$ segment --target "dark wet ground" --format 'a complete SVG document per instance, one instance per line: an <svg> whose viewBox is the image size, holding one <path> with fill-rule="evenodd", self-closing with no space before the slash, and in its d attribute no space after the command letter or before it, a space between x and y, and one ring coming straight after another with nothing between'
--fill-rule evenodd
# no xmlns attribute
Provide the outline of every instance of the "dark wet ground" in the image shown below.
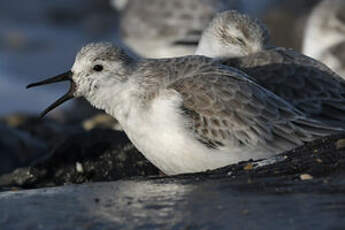
<svg viewBox="0 0 345 230"><path fill-rule="evenodd" d="M32 163L32 166L20 168L10 173L0 175L0 187L7 187L36 188L50 186L58 186L73 183L80 183L100 181L112 181L137 176L159 175L159 170L143 157L130 142L124 133L110 130L95 129L89 132L82 131L69 135L54 146L49 154Z"/></svg>
<svg viewBox="0 0 345 230"><path fill-rule="evenodd" d="M137 151L127 138L123 132L100 129L95 129L89 132L82 131L69 136L55 145L50 154L32 163L31 165L0 176L0 187L4 190L16 188L34 188L65 185L63 184L103 181L112 181L120 179L152 176L156 176L161 173ZM345 174L345 134L336 135L317 140L273 158L265 160L241 162L230 166L203 173L190 175L182 175L174 177L178 179L189 178L201 180L206 179L230 178L236 181L246 181L258 178L278 178L274 181L291 181L298 180L307 175L307 179L331 177L335 174ZM172 178L168 177L168 181Z"/></svg>
<svg viewBox="0 0 345 230"><path fill-rule="evenodd" d="M319 191L320 187L344 186L344 180L340 178L335 178L326 184L321 180L316 180L304 182L298 181L292 181L283 183L273 182L267 183L265 179L255 179L249 183L245 181L235 182L228 179L222 179L199 181L193 181L186 179L169 182L162 180L130 181L124 181L104 183L96 183L47 189L34 190L22 192L0 193L0 225L6 229L99 229L261 229L342 229L345 225L345 200L343 190ZM307 186L311 189L302 189Z"/></svg>
<svg viewBox="0 0 345 230"><path fill-rule="evenodd" d="M67 183L73 183L114 180L107 173L116 172L115 168L99 167L100 162L106 163L110 160L98 155L98 160L89 162L84 172L77 172L74 166L77 161L85 163L86 159L73 157L69 153L62 157L63 152L55 151L59 157L55 158L55 164L51 165L49 159L40 165L22 169L23 174L30 174L34 168L37 173L27 181L21 176L17 177L16 173L0 177L0 183L4 192L0 193L0 225L5 229L154 229L308 229L342 229L345 225L345 133L318 140L274 158L278 161L266 166L267 160L243 162L220 169L203 173L169 177L157 176L158 172L147 162L145 167L139 169L135 162L144 161L139 155L128 161L126 168L121 168L123 177L129 179L112 182L92 183L20 191L20 184L26 188L30 187L59 185L63 184L63 179ZM135 150L129 147L128 152L114 153L111 158L118 156L118 164ZM115 132L95 131L92 135L110 136L122 134ZM49 178L36 176L46 170L53 172ZM88 170L92 163L97 168L91 178ZM78 140L74 140L75 150L79 151ZM105 147L103 156L107 156ZM88 138L82 135L78 138ZM88 155L89 160L94 158ZM132 166L136 168L134 172Z"/></svg>

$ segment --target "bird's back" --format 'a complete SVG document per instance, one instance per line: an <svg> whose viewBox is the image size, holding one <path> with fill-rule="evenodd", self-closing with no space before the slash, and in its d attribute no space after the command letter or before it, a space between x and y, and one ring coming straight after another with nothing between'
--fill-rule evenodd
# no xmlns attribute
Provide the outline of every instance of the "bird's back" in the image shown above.
<svg viewBox="0 0 345 230"><path fill-rule="evenodd" d="M345 81L326 66L320 62L291 50L283 48L274 48L256 53L243 57L223 59L222 63L242 70L254 79L257 83L281 97L312 118L317 119L332 125L336 124L345 128Z"/></svg>

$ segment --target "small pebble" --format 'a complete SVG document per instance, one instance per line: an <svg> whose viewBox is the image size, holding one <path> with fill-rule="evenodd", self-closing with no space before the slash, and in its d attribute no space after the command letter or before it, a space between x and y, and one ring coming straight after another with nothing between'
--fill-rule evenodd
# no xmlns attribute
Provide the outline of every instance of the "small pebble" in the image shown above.
<svg viewBox="0 0 345 230"><path fill-rule="evenodd" d="M314 177L309 174L301 174L300 177L301 180L309 180L314 179L312 178Z"/></svg>
<svg viewBox="0 0 345 230"><path fill-rule="evenodd" d="M336 143L336 147L337 151L339 149L341 149L345 147L345 139L340 139L339 140L338 139Z"/></svg>
<svg viewBox="0 0 345 230"><path fill-rule="evenodd" d="M253 168L253 164L251 163L247 163L249 164L245 165L243 169L246 170L252 170Z"/></svg>
<svg viewBox="0 0 345 230"><path fill-rule="evenodd" d="M114 124L119 122L116 121L110 116L106 114L98 114L93 117L86 120L82 122L82 127L83 125L84 130L88 131L98 127L107 128L113 128Z"/></svg>
<svg viewBox="0 0 345 230"><path fill-rule="evenodd" d="M82 164L78 162L76 162L76 171L79 173L83 173L84 171Z"/></svg>
<svg viewBox="0 0 345 230"><path fill-rule="evenodd" d="M323 162L320 158L316 158L316 161L319 163L323 163Z"/></svg>

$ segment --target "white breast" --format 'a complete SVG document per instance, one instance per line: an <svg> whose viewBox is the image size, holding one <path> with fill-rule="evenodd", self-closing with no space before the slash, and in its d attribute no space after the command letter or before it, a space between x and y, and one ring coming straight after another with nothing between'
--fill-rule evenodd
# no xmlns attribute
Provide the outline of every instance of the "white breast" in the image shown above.
<svg viewBox="0 0 345 230"><path fill-rule="evenodd" d="M238 161L252 158L253 151L249 152L242 149L232 149L232 151L222 151L211 149L202 144L197 140L186 126L186 121L180 113L179 107L181 103L181 99L178 94L166 91L156 98L149 109L132 109L126 120L122 120L121 124L129 138L138 149L144 156L161 170L168 175L197 172L218 168ZM261 156L254 153L256 158Z"/></svg>

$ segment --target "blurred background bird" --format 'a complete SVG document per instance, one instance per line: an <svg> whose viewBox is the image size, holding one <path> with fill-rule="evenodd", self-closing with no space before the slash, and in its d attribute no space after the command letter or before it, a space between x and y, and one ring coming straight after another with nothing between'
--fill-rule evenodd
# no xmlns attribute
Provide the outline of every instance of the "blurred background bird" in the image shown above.
<svg viewBox="0 0 345 230"><path fill-rule="evenodd" d="M303 53L320 61L327 65L344 78L345 78L345 0L324 0L314 8L308 19L305 29L305 34L303 44Z"/></svg>

